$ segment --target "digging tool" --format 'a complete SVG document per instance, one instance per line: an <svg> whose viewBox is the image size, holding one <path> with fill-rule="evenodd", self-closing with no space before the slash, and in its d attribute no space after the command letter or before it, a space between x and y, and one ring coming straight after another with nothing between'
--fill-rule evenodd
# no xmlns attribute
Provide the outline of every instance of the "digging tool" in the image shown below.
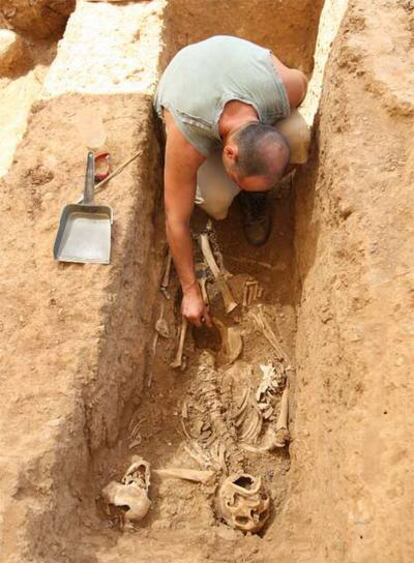
<svg viewBox="0 0 414 563"><path fill-rule="evenodd" d="M93 201L94 195L94 153L88 152L83 202L79 204L69 204L64 207L61 214L59 227L54 246L54 258L59 261L68 262L109 264L111 247L111 227L113 220L113 213L111 207L104 205L94 205Z"/></svg>

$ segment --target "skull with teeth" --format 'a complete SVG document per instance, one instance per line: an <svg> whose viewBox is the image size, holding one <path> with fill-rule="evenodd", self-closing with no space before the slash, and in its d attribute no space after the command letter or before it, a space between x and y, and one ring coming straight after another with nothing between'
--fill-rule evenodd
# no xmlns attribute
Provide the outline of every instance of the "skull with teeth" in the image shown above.
<svg viewBox="0 0 414 563"><path fill-rule="evenodd" d="M227 477L219 488L216 503L217 515L230 526L243 532L257 533L262 529L268 518L270 513L270 499L268 494L262 485L261 478L243 473L239 473Z"/></svg>
<svg viewBox="0 0 414 563"><path fill-rule="evenodd" d="M138 456L133 456L131 465L128 468L120 483L113 481L108 484L102 491L103 497L108 503L123 509L126 523L129 527L133 521L134 522L138 521L144 518L151 506L151 502L148 497L148 493L150 482L150 465L142 458Z"/></svg>

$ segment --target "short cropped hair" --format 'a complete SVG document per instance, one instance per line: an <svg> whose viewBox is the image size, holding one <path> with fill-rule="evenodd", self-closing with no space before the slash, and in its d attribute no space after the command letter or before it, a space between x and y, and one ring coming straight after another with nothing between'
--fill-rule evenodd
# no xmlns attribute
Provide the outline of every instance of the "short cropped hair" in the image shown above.
<svg viewBox="0 0 414 563"><path fill-rule="evenodd" d="M247 125L235 133L234 140L238 148L238 156L236 164L237 170L240 175L244 177L255 176L265 176L276 182L282 177L290 158L290 148L284 136L280 133L272 126L263 124L259 122L255 122Z"/></svg>

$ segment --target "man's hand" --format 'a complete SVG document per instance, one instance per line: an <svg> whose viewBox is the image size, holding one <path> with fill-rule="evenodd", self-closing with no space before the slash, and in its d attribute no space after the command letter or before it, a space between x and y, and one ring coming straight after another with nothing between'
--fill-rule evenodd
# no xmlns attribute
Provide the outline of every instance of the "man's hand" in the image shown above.
<svg viewBox="0 0 414 563"><path fill-rule="evenodd" d="M212 327L212 322L209 314L208 307L204 302L201 293L198 283L197 282L186 290L183 295L182 304L182 314L188 321L198 327L199 327L205 324L209 327Z"/></svg>

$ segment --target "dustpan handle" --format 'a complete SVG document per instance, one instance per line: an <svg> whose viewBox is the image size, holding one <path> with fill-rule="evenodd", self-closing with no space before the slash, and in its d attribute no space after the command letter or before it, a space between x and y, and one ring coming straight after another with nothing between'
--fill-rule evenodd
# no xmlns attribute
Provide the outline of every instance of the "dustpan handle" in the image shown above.
<svg viewBox="0 0 414 563"><path fill-rule="evenodd" d="M94 155L92 151L88 152L87 161L84 192L83 200L83 204L89 204L93 203L94 197L94 186L95 168L95 164Z"/></svg>

